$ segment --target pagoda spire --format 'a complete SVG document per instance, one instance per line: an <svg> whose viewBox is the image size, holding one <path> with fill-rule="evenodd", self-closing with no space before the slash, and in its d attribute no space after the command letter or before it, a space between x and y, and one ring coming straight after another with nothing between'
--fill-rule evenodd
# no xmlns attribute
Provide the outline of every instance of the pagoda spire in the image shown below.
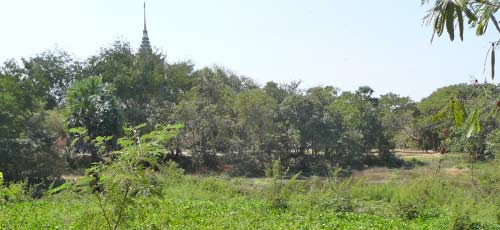
<svg viewBox="0 0 500 230"><path fill-rule="evenodd" d="M144 1L144 14L143 12L144 18L144 31L147 31L146 22L146 4Z"/></svg>
<svg viewBox="0 0 500 230"><path fill-rule="evenodd" d="M144 25L142 41L140 48L140 51L152 51L150 44L146 23L146 4L144 1Z"/></svg>

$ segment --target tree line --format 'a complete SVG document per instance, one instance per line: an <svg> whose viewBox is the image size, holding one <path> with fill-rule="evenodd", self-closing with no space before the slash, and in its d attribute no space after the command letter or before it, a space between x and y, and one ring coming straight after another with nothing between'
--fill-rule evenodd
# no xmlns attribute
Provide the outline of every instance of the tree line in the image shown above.
<svg viewBox="0 0 500 230"><path fill-rule="evenodd" d="M246 76L239 76L219 66L198 69L190 62L167 63L165 55L158 51L140 50L134 53L129 43L118 41L81 62L62 50L50 51L31 57L7 61L0 66L0 166L6 181L27 180L37 182L60 176L65 170L86 168L95 162L100 162L124 145L117 140L134 132L148 133L174 124L180 131L167 143L162 142L161 151L155 149L155 156L163 162L174 160L187 170L194 172L221 171L238 176L261 176L274 160L279 160L283 167L310 175L327 175L334 168L354 169L372 165L400 167L405 163L394 156L394 148L409 148L426 150L466 152L476 154L474 160L491 158L499 153L500 134L496 117L500 105L494 102L500 97L499 86L491 84L463 84L441 88L420 102L391 93L377 97L369 86L363 86L354 91L343 91L333 86L320 86L304 89L299 82L278 83L271 81L261 85ZM481 125L481 131L471 134L466 126L454 126L449 99L455 99L467 114L481 108L481 115L476 116Z"/></svg>

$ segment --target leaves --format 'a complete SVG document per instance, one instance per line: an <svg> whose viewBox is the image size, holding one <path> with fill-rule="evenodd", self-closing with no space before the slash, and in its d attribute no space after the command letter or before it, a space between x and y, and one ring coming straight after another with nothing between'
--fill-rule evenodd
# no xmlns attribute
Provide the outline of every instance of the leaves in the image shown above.
<svg viewBox="0 0 500 230"><path fill-rule="evenodd" d="M452 5L449 5L446 10L446 28L449 35L451 41L453 41L455 36L454 26L455 14L455 8L459 9L458 8ZM461 14L461 10L457 13Z"/></svg>
<svg viewBox="0 0 500 230"><path fill-rule="evenodd" d="M437 122L443 119L446 115L449 110L449 107L447 106L443 108L433 117L433 122Z"/></svg>
<svg viewBox="0 0 500 230"><path fill-rule="evenodd" d="M465 107L464 106L461 102L461 101L455 98L451 102L451 109L453 113L454 117L455 126L459 127L463 122L466 115Z"/></svg>
<svg viewBox="0 0 500 230"><path fill-rule="evenodd" d="M87 129L83 127L73 127L68 130L69 133L74 135L78 135L82 136L87 134Z"/></svg>
<svg viewBox="0 0 500 230"><path fill-rule="evenodd" d="M496 48L495 44L492 44L491 57L491 76L492 80L494 80L495 74L495 48Z"/></svg>
<svg viewBox="0 0 500 230"><path fill-rule="evenodd" d="M433 118L433 121L436 122L443 119L447 114L452 117L453 117L454 124L456 127L460 127L464 121L464 118L467 116L465 108L463 104L460 100L456 98L452 98L447 105L440 110Z"/></svg>
<svg viewBox="0 0 500 230"><path fill-rule="evenodd" d="M122 112L118 98L114 94L114 87L110 84L104 83L100 77L91 77L84 80L78 81L68 90L67 105L67 111L69 114L67 121L67 125L69 128L82 127L88 131L88 135L92 138L99 136L109 136L116 135L122 131ZM81 132L81 130L74 129L73 131Z"/></svg>
<svg viewBox="0 0 500 230"><path fill-rule="evenodd" d="M488 20L484 20L480 21L477 25L476 30L476 35L479 36L484 35L484 33L485 33L488 26Z"/></svg>
<svg viewBox="0 0 500 230"><path fill-rule="evenodd" d="M457 18L459 29L459 33L461 41L465 40L464 39L463 37L464 31L464 24L462 12L460 9L460 8L457 7L455 8L456 12Z"/></svg>
<svg viewBox="0 0 500 230"><path fill-rule="evenodd" d="M464 14L468 20L468 24L473 24L477 19L477 18L471 9L467 5L467 1L457 0L437 0L432 8L428 12L428 14L424 17L424 21L428 25L432 25L433 29L433 38L436 33L438 37L442 35L445 30L446 30L448 34L451 41L455 40L455 20L458 25L459 29L459 35L461 40L463 41L464 27ZM482 32L484 27L487 23L487 21L480 25L481 29L478 29ZM422 1L423 5L429 1Z"/></svg>
<svg viewBox="0 0 500 230"><path fill-rule="evenodd" d="M467 127L466 138L470 138L474 132L479 133L481 129L480 120L480 114L478 110L479 109L475 109L471 115L465 121L465 118L467 115L464 104L457 98L453 98L449 103L449 104L439 111L439 113L433 118L434 122L443 119L448 112L453 118L455 127L460 127L465 124Z"/></svg>
<svg viewBox="0 0 500 230"><path fill-rule="evenodd" d="M160 195L167 178L169 179L173 171L161 166L159 162L161 155L156 154L159 152L167 152L162 143L157 143L157 141L168 141L177 134L182 125L178 124L170 126L157 126L158 129L140 137L137 126L132 136L125 137L133 143L124 146L119 150L111 153L117 157L111 164L99 163L87 170L89 187L95 196L99 205L101 212L105 218L109 228L114 229L123 224L123 220L132 207L138 204L142 198ZM97 141L104 141L110 139L107 137L99 137Z"/></svg>
<svg viewBox="0 0 500 230"><path fill-rule="evenodd" d="M432 25L433 33L431 41L436 34L439 38L443 33L446 30L452 42L455 38L455 25L458 25L460 39L463 41L464 28L465 28L464 24L466 23L475 29L475 33L477 36L481 36L485 34L488 28L490 21L495 24L494 25L500 33L500 29L494 15L499 10L500 6L496 1L462 0L436 0L433 5L424 18L424 22L428 25ZM423 0L422 5L430 2L427 0ZM465 22L465 18L467 18L468 22Z"/></svg>
<svg viewBox="0 0 500 230"><path fill-rule="evenodd" d="M477 134L478 133L479 133L481 129L479 113L477 109L476 109L468 120L467 119L468 130L466 134L466 138L470 138L475 130Z"/></svg>

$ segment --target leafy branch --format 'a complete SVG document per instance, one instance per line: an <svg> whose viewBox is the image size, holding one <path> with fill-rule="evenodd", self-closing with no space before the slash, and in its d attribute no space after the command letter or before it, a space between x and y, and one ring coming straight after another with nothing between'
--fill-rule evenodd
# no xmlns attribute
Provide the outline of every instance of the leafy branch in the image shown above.
<svg viewBox="0 0 500 230"><path fill-rule="evenodd" d="M493 24L498 33L500 33L500 25L495 15L500 8L500 2L497 0L436 0L431 8L423 19L425 24L432 27L433 31L431 42L432 42L436 34L440 38L446 29L450 40L454 42L455 36L455 25L458 25L460 39L464 41L464 28L466 24L475 29L477 36L483 36L487 31L489 23ZM495 73L495 49L498 47L500 40L492 43L492 45L487 52L487 56L491 54L490 58L491 62L491 77L494 81ZM429 3L429 0L421 0L422 5ZM468 19L466 23L464 19Z"/></svg>

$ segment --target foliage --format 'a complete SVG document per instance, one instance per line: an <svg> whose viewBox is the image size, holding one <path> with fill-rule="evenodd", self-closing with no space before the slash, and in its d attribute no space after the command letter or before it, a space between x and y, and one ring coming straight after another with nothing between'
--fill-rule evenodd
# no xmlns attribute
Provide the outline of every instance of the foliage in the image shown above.
<svg viewBox="0 0 500 230"><path fill-rule="evenodd" d="M92 56L87 60L88 64L84 71L87 76L101 76L104 83L112 84L116 88L115 93L116 97L120 99L122 106L125 121L130 125L138 125L146 122L153 126L158 120L158 114L154 113L159 109L164 110L168 110L171 105L168 103L161 103L165 100L176 101L180 95L191 87L191 81L190 76L193 70L191 63L180 63L169 65L166 62L166 56L161 53L151 52L140 52L136 53L132 52L129 43L121 41L115 41L112 46L102 50L99 54Z"/></svg>
<svg viewBox="0 0 500 230"><path fill-rule="evenodd" d="M474 28L476 36L483 36L486 32L490 23L494 25L493 26L500 34L500 29L499 22L495 16L500 8L500 2L497 0L435 0L433 5L424 18L424 20L427 24L432 26L433 32L432 39L436 35L441 36L446 29L447 32L451 41L453 41L455 37L455 23L458 25L460 38L463 42L463 37L465 24L469 24L471 28ZM491 62L491 77L494 81L495 73L495 50L500 43L498 42L491 42L491 47L488 51L488 54L491 54L490 58ZM422 5L431 2L428 0L422 0Z"/></svg>
<svg viewBox="0 0 500 230"><path fill-rule="evenodd" d="M294 175L288 180L284 180L282 176L285 176L287 172L282 172L280 168L280 164L279 160L274 160L272 166L269 170L270 172L267 173L271 180L271 184L268 189L269 190L267 196L270 203L273 208L284 209L288 207L288 202L295 186L297 178L300 174L300 172Z"/></svg>
<svg viewBox="0 0 500 230"><path fill-rule="evenodd" d="M431 178L417 170L428 165L420 162L411 174L420 179L375 184L342 177L356 170L375 165L395 167L404 166L403 161L394 155L394 147L473 152L474 159L490 159L498 153L498 86L486 84L456 85L440 89L420 102L391 93L376 97L371 87L363 86L352 92L341 90L333 86L321 86L303 89L298 82L282 83L268 82L262 87L248 78L219 67L197 69L189 62L167 63L161 53L133 53L127 43L118 43L81 63L74 62L71 58L32 59L30 67L10 61L4 64L0 73L0 143L0 162L6 186L1 186L0 228L45 228L50 227L73 228L198 228L202 227L238 228L298 228L305 225L315 228L415 228L424 227L441 229L456 226L495 226L494 194L499 191L497 184L499 174L495 169L474 171L477 176L474 186L460 177L456 181L438 173ZM60 158L65 150L67 163L74 168L91 166L86 177L75 182L55 183L40 199L32 200L28 195L33 184L57 179L65 165ZM197 175L185 176L170 160L174 160L187 170L235 176L258 177L267 174L269 178L220 178ZM460 163L440 160L436 168L450 164L459 164L467 176L474 170ZM321 178L314 175L328 176L337 167L345 170L333 172L334 177ZM470 210L470 219L463 219L464 210ZM45 79L57 73L57 80ZM14 183L27 178L26 184ZM478 186L482 193L471 191Z"/></svg>
<svg viewBox="0 0 500 230"><path fill-rule="evenodd" d="M419 125L424 133L420 137L430 139L435 146L434 149L438 149L437 145L448 148L449 150L459 152L466 152L472 154L478 154L478 159L486 159L490 154L486 152L486 142L487 136L498 128L499 124L498 120L495 115L497 108L495 101L499 94L498 86L488 84L480 85L467 85L464 84L460 85L445 87L438 90L429 97L423 100L419 105L421 113L417 118L419 121ZM451 102L448 98L452 98Z"/></svg>
<svg viewBox="0 0 500 230"><path fill-rule="evenodd" d="M154 188L162 191L156 195L149 193L132 196L118 229L152 228L188 229L239 228L251 229L298 228L306 226L314 228L371 229L462 229L497 229L497 194L500 188L497 183L492 183L500 174L496 163L488 162L477 165L485 169L478 172L478 178L485 178L473 186L465 176L441 174L426 174L419 168L410 171L411 179L394 177L385 183L374 183L358 177L348 178L338 175L328 179L315 177L294 180L293 185L287 185L287 180L281 176L277 188L286 189L271 193L273 186L273 178L249 179L207 176L179 175L178 169L165 169L165 174L160 171L158 175L166 175L167 180L158 182ZM73 188L40 199L0 204L0 227L5 228L26 228L30 229L49 228L109 228L98 202L95 194L84 192L78 184ZM286 190L286 208L270 209L269 194L280 194ZM103 206L108 213L112 214L114 209L110 199L103 199ZM445 165L453 165L461 161L461 159L446 158ZM123 196L117 196L117 202L121 203ZM278 164L275 163L275 175L284 175L276 173ZM429 165L427 171L437 165ZM398 170L401 175L407 170ZM100 196L111 196L105 192ZM124 179L124 175L117 177Z"/></svg>
<svg viewBox="0 0 500 230"><path fill-rule="evenodd" d="M59 156L51 149L51 144L54 138L54 133L49 130L45 122L46 114L43 108L44 103L43 99L32 93L34 89L33 80L23 76L22 71L14 62L6 62L0 72L0 118L0 167L4 173L4 177L7 182L13 181L19 181L28 178L30 183L37 183L50 177L58 177L62 163Z"/></svg>
<svg viewBox="0 0 500 230"><path fill-rule="evenodd" d="M68 107L68 115L67 124L68 128L79 127L83 127L88 129L90 138L94 138L98 136L103 136L118 135L122 127L121 113L118 100L114 95L114 89L112 85L102 82L101 78L97 77L91 77L84 80L76 82L69 90L67 99Z"/></svg>
<svg viewBox="0 0 500 230"><path fill-rule="evenodd" d="M435 34L441 36L445 30L448 32L449 38L453 41L455 37L455 22L458 24L459 30L460 39L463 40L464 26L464 18L468 18L468 24L474 24L478 19L474 13L477 6L473 6L477 1L465 1L443 0L436 0L434 6L429 10L428 14L425 18L427 24L432 25ZM489 18L486 18L486 22L482 24L478 26L477 34L480 35L484 33L483 27L486 25L482 25L488 22ZM422 4L429 2L429 0L422 0Z"/></svg>
<svg viewBox="0 0 500 230"><path fill-rule="evenodd" d="M216 157L217 153L227 154L231 153L236 146L234 144L233 134L235 126L233 108L235 92L231 85L227 85L223 82L231 81L230 77L227 73L220 69L210 69L206 68L195 72L197 83L187 94L187 100L184 100L178 105L176 117L185 125L185 131L183 135L183 141L187 147L191 150L198 169L206 167L213 169L218 167L216 163L210 160Z"/></svg>
<svg viewBox="0 0 500 230"><path fill-rule="evenodd" d="M486 140L486 144L485 155L498 159L500 156L500 129L497 129L495 130L489 134Z"/></svg>
<svg viewBox="0 0 500 230"><path fill-rule="evenodd" d="M388 137L392 137L392 141L396 146L398 148L402 149L414 147L413 141L415 137L413 128L414 116L417 111L417 103L413 102L409 97L402 97L392 93L388 93L380 96L379 104L380 110L380 119L383 127L386 132Z"/></svg>
<svg viewBox="0 0 500 230"><path fill-rule="evenodd" d="M185 124L178 135L167 143L159 144L155 154L164 161L175 160L186 169L199 172L220 171L235 176L263 176L266 167L279 158L281 167L308 175L327 175L331 168L339 166L348 169L361 168L367 165L402 167L402 161L393 156L394 148L413 148L449 151L468 151L483 159L491 158L491 142L484 141L499 124L485 115L497 112L498 88L492 85L459 85L440 89L421 102L415 103L411 99L390 93L376 98L372 89L366 85L353 92L343 91L333 86L321 86L304 89L300 87L300 82L279 83L269 82L262 87L249 78L219 67L197 69L189 62L166 63L165 55L156 51L149 53L134 52L127 42L118 41L83 62L77 62L64 51L49 52L23 59L22 66L11 60L2 65L2 93L0 117L2 121L0 128L0 164L4 169L7 181L23 179L27 176L31 182L57 177L64 167L63 156L72 169L89 167L92 162L117 160L111 152L120 148L120 142L135 141L119 139L129 135L130 128L142 123L141 132L148 133L156 129L158 124ZM442 118L448 116L462 126L456 127L443 119L436 119L435 114ZM48 166L49 162L58 162L57 167Z"/></svg>
<svg viewBox="0 0 500 230"><path fill-rule="evenodd" d="M429 11L427 15L424 19L428 25L432 24L433 34L433 39L435 34L441 36L445 29L448 32L450 40L454 41L455 31L455 21L458 25L461 40L463 40L464 28L464 18L468 19L468 23L471 28L475 28L477 37L485 34L490 23L492 24L500 34L500 27L496 15L500 7L500 2L496 0L485 0L481 1L475 0L436 0L433 7ZM496 95L491 96L486 90L491 90L491 86L484 84L484 96L492 103L473 107L473 111L467 111L461 102L460 98L452 98L444 110L452 110L456 128L460 126L464 123L468 126L466 135L466 139L472 138L474 130L484 140L484 132L481 133L481 116L485 111L488 116L492 116L487 110L500 104ZM494 80L495 76L496 49L498 48L500 41L491 42L491 46L486 53L489 57L491 65L491 79ZM479 148L475 148L472 152L475 154L484 152L483 145ZM422 0L422 4L428 3L430 0ZM484 98L479 98L480 102L484 102ZM486 59L484 68L486 69ZM442 116L442 112L437 116ZM474 82L479 85L477 80Z"/></svg>
<svg viewBox="0 0 500 230"><path fill-rule="evenodd" d="M123 122L121 109L119 101L114 94L114 89L112 85L102 82L101 78L97 77L91 77L77 82L68 90L67 105L67 127L70 131L71 146L74 152L82 154L90 154L93 162L100 160L99 152L92 143L88 142L95 139L99 136L107 136L116 137L121 134Z"/></svg>
<svg viewBox="0 0 500 230"><path fill-rule="evenodd" d="M139 127L134 128L132 135L120 139L119 141L121 148L115 152L110 153L111 157L116 159L107 163L97 164L87 170L88 178L88 183L92 192L95 196L107 225L111 229L117 229L128 215L129 211L143 199L147 199L152 196L157 196L161 195L162 190L165 185L165 181L177 175L169 175L166 173L172 173L172 167L177 167L170 163L165 167L161 166L159 161L162 150L164 151L163 145L169 141L171 137L177 135L178 131L182 126L173 126L157 127L157 129L147 134L140 136Z"/></svg>
<svg viewBox="0 0 500 230"><path fill-rule="evenodd" d="M3 176L3 174L0 170L0 205L6 204L7 203L11 203L22 202L31 200L30 197L25 189L27 185L25 182L22 182L5 184Z"/></svg>
<svg viewBox="0 0 500 230"><path fill-rule="evenodd" d="M185 129L160 151L169 151L167 158L176 160L188 169L197 171L218 170L226 171L232 175L262 176L266 166L271 164L273 159L279 159L282 166L296 172L325 175L332 166L338 165L348 168L361 167L365 164L369 165L402 166L391 153L396 146L402 148L441 149L445 147L450 150L461 151L472 149L482 157L486 145L485 141L473 142L487 136L496 126L496 122L485 118L482 114L494 112L496 107L487 106L477 112L469 101L473 98L482 98L480 92L486 90L490 96L480 102L488 105L498 92L494 86L453 86L439 90L418 104L408 98L389 93L380 97L373 97L374 90L365 86L353 92L343 92L332 86L322 86L301 90L299 81L281 84L269 82L262 88L250 79L233 73L220 67L197 69L188 62L168 64L161 53L144 54L132 52L128 43L118 41L98 54L78 64L65 54L53 57L48 54L33 59L32 66L54 66L36 75L43 79L54 73L60 74L70 71L72 75L55 88L69 88L65 99L56 106L64 106L66 126L61 125L61 109L45 110L44 97L27 93L42 85L32 84L32 78L23 78L25 72L34 72L11 61L4 64L4 85L9 88L2 101L11 113L3 119L8 119L6 129L22 134L25 121L36 118L51 135L44 141L46 149L51 149L55 141L58 153L64 152L71 168L86 167L92 162L101 161L104 155L118 148L118 139L124 135L125 127L143 124L145 133L153 130L158 123L184 123ZM457 123L467 122L475 125L477 131L480 124L485 124L478 135L473 135L471 127L451 128L449 123L434 119L434 114L444 117L459 111L464 115L453 117ZM18 108L13 98L25 98ZM8 151L18 151L8 146ZM448 102L452 96L457 100Z"/></svg>
<svg viewBox="0 0 500 230"><path fill-rule="evenodd" d="M53 51L48 51L29 58L22 58L23 67L22 71L26 78L30 80L34 87L31 93L42 99L45 103L44 107L47 109L52 109L64 104L67 90L75 81L82 78L82 64L74 60L67 52L60 50L55 50Z"/></svg>

